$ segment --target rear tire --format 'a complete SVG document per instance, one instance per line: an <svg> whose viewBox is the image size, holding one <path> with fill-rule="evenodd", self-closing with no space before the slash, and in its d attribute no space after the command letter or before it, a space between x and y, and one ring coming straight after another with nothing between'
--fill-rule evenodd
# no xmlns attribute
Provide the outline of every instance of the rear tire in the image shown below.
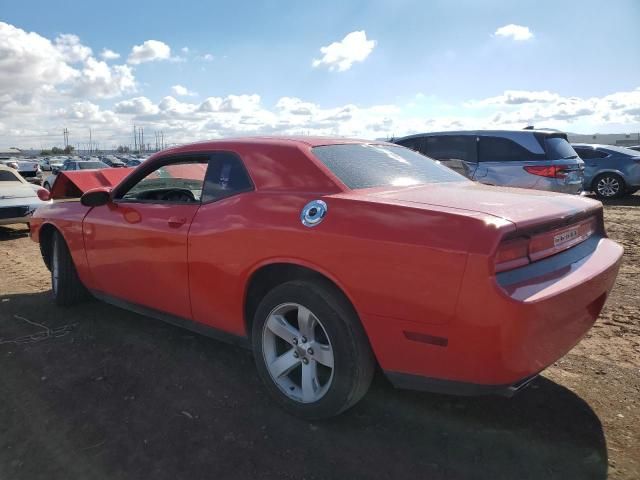
<svg viewBox="0 0 640 480"><path fill-rule="evenodd" d="M87 291L80 280L78 275L67 245L64 239L60 233L55 231L52 238L51 267L52 290L56 304L62 306L69 306L79 303L87 297Z"/></svg>
<svg viewBox="0 0 640 480"><path fill-rule="evenodd" d="M624 180L620 175L613 173L604 173L597 176L594 180L592 185L592 189L599 199L613 199L622 197L626 192L626 186Z"/></svg>
<svg viewBox="0 0 640 480"><path fill-rule="evenodd" d="M310 420L332 417L348 409L360 400L368 390L374 373L375 361L367 337L353 308L333 285L324 281L290 281L276 287L265 296L257 308L252 327L252 344L258 372L268 391L278 404L291 414Z"/></svg>

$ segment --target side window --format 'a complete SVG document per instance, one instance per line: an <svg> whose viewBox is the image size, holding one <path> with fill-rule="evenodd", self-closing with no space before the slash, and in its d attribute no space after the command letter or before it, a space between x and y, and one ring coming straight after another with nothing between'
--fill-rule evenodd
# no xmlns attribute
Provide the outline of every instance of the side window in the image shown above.
<svg viewBox="0 0 640 480"><path fill-rule="evenodd" d="M211 154L209 166L204 182L204 186L202 196L202 202L211 202L243 192L253 190L253 185L247 172L242 162L238 156L229 152L216 152Z"/></svg>
<svg viewBox="0 0 640 480"><path fill-rule="evenodd" d="M425 144L424 153L432 158L440 160L461 160L469 162L477 162L477 143L475 135L444 135L440 136L430 136L425 138Z"/></svg>
<svg viewBox="0 0 640 480"><path fill-rule="evenodd" d="M604 158L608 156L606 153L592 148L588 148L574 147L574 149L582 159L597 159Z"/></svg>
<svg viewBox="0 0 640 480"><path fill-rule="evenodd" d="M480 162L497 162L522 161L539 160L540 155L536 155L512 140L506 138L496 137L484 137L480 137L478 150Z"/></svg>
<svg viewBox="0 0 640 480"><path fill-rule="evenodd" d="M199 156L182 159L169 159L163 164L149 173L130 188L123 194L118 193L118 198L124 201L129 201L151 203L200 203L208 162L207 156Z"/></svg>

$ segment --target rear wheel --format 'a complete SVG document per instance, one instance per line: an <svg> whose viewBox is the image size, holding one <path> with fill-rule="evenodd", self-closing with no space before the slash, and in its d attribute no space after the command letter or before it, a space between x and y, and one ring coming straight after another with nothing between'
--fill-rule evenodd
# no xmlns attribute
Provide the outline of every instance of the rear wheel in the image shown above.
<svg viewBox="0 0 640 480"><path fill-rule="evenodd" d="M322 282L292 281L280 285L267 294L257 309L252 328L252 343L258 371L269 392L276 401L289 412L307 419L316 419L334 416L349 408L362 398L370 385L374 371L375 361L366 336L353 309L332 285Z"/></svg>
<svg viewBox="0 0 640 480"><path fill-rule="evenodd" d="M53 233L51 259L51 270L52 290L56 304L63 306L69 306L80 302L87 296L87 292L80 280L65 240L58 231Z"/></svg>
<svg viewBox="0 0 640 480"><path fill-rule="evenodd" d="M614 173L604 173L596 177L593 183L593 190L599 198L605 199L618 198L624 195L626 189L624 181L621 176Z"/></svg>

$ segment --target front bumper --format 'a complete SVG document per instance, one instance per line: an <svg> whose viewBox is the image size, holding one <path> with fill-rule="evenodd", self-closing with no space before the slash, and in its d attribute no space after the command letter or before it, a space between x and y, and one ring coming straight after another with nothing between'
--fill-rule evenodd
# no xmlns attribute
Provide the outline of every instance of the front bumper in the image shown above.
<svg viewBox="0 0 640 480"><path fill-rule="evenodd" d="M394 384L400 387L445 392L500 393L513 392L563 356L581 340L596 320L615 281L623 252L621 246L608 239L599 237L590 239L579 246L519 269L494 276L489 271L486 257L470 255L455 316L446 325L435 325L424 322L366 317L368 333L380 364Z"/></svg>
<svg viewBox="0 0 640 480"><path fill-rule="evenodd" d="M37 207L37 205L18 205L14 206L0 207L0 225L4 225L24 223L29 223L30 220L33 213Z"/></svg>

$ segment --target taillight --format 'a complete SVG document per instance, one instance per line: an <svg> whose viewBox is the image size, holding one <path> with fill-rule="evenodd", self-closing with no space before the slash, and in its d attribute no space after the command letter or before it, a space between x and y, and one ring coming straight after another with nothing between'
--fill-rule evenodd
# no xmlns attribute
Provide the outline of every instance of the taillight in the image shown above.
<svg viewBox="0 0 640 480"><path fill-rule="evenodd" d="M523 166L524 170L531 174L551 178L557 178L561 179L566 178L568 173L567 170L571 168L567 165L552 165L548 166Z"/></svg>
<svg viewBox="0 0 640 480"><path fill-rule="evenodd" d="M534 234L530 236L523 236L503 241L497 249L495 260L495 269L496 273L517 268L553 255L583 242L595 234L598 229L598 223L596 217L591 217L568 226L553 229Z"/></svg>
<svg viewBox="0 0 640 480"><path fill-rule="evenodd" d="M529 256L529 246L530 240L524 237L514 239L505 241L500 244L496 253L495 268L496 273L520 267L530 263Z"/></svg>

